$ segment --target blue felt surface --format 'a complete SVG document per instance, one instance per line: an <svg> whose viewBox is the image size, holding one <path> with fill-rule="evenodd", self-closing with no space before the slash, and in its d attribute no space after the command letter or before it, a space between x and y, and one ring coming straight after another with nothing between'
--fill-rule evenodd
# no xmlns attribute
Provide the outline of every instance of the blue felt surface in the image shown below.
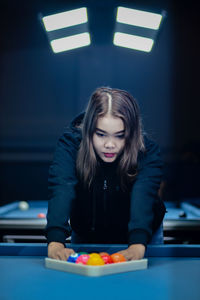
<svg viewBox="0 0 200 300"><path fill-rule="evenodd" d="M200 219L200 209L193 206L192 205L185 202L180 203L180 208L178 208L176 207L176 203L172 202L166 202L165 204L167 211L167 212L164 219L167 220L194 220ZM185 213L186 211L186 217L180 217L179 214L184 211Z"/></svg>
<svg viewBox="0 0 200 300"><path fill-rule="evenodd" d="M200 209L197 207L189 203L185 202L183 202L181 206L183 210L187 211L187 212L192 214L198 218L200 219Z"/></svg>
<svg viewBox="0 0 200 300"><path fill-rule="evenodd" d="M185 217L179 217L179 213L183 211L183 209L174 208L170 208L166 214L165 216L165 220L185 220L183 219L188 220L196 220L197 218L197 216L190 212L187 212L187 217L183 218Z"/></svg>
<svg viewBox="0 0 200 300"><path fill-rule="evenodd" d="M4 206L0 208L0 218L12 219L16 219L36 218L39 218L37 217L39 213L44 213L46 216L47 210L47 201L28 201L29 207L29 209L25 210L24 211L19 209L19 201Z"/></svg>
<svg viewBox="0 0 200 300"><path fill-rule="evenodd" d="M126 299L175 300L184 300L189 299L196 300L200 300L200 287L199 283L200 273L200 259L194 258L149 258L149 266L147 270L143 270L105 276L96 278L87 277L49 269L46 269L44 265L44 257L0 257L0 300L14 300L65 299L71 299L75 300L80 299L96 300L109 299L122 300Z"/></svg>

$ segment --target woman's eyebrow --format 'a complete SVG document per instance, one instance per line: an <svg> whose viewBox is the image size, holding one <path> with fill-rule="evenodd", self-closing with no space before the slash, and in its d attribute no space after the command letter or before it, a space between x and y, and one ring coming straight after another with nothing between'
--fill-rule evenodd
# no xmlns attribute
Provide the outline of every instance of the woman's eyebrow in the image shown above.
<svg viewBox="0 0 200 300"><path fill-rule="evenodd" d="M125 131L126 130L122 130L114 133L117 134L124 133ZM96 128L96 130L101 131L103 133L107 133L107 132L99 128Z"/></svg>

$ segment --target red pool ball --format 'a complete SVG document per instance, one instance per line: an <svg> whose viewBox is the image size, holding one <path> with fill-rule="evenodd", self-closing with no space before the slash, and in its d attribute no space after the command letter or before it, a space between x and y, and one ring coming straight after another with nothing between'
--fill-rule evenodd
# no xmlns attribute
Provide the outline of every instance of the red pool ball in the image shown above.
<svg viewBox="0 0 200 300"><path fill-rule="evenodd" d="M105 264L111 264L112 262L112 260L109 254L105 252L100 252L102 253L99 253L102 259L104 260Z"/></svg>
<svg viewBox="0 0 200 300"><path fill-rule="evenodd" d="M47 216L43 213L40 213L36 216L39 218L45 218Z"/></svg>

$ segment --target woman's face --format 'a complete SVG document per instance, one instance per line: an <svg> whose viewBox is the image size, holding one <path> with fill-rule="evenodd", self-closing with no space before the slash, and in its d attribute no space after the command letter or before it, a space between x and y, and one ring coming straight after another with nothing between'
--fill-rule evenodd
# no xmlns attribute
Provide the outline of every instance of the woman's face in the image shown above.
<svg viewBox="0 0 200 300"><path fill-rule="evenodd" d="M125 130L123 121L118 117L113 117L112 115L108 114L103 117L98 118L95 132L93 136L93 145L96 152L99 157L105 162L106 162L110 163L115 161L117 157L121 154L124 148L125 144L125 138L124 136Z"/></svg>

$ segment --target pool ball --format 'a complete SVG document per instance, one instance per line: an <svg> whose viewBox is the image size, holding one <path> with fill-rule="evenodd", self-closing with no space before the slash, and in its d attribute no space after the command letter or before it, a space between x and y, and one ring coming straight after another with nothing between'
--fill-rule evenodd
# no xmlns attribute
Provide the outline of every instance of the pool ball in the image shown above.
<svg viewBox="0 0 200 300"><path fill-rule="evenodd" d="M43 213L40 213L36 216L39 218L45 218L47 216Z"/></svg>
<svg viewBox="0 0 200 300"><path fill-rule="evenodd" d="M29 205L28 202L24 201L20 201L18 205L20 210L24 211L29 209Z"/></svg>
<svg viewBox="0 0 200 300"><path fill-rule="evenodd" d="M100 253L101 258L103 259L105 264L111 264L112 262L112 260L109 254L105 252L101 252L103 253Z"/></svg>
<svg viewBox="0 0 200 300"><path fill-rule="evenodd" d="M89 255L90 257L94 257L99 258L100 256L100 254L96 253L90 253Z"/></svg>
<svg viewBox="0 0 200 300"><path fill-rule="evenodd" d="M82 254L77 258L75 263L78 264L82 264L86 265L88 260L90 256L87 254Z"/></svg>
<svg viewBox="0 0 200 300"><path fill-rule="evenodd" d="M104 261L99 254L95 253L89 254L89 256L90 256L87 262L87 265L97 266L100 265L104 265L105 263Z"/></svg>
<svg viewBox="0 0 200 300"><path fill-rule="evenodd" d="M110 254L111 260L112 258L113 263L117 263L124 262L126 261L125 257L120 253L115 253L111 255Z"/></svg>
<svg viewBox="0 0 200 300"><path fill-rule="evenodd" d="M187 213L186 215L185 211L181 211L179 214L179 217L182 218L186 218L187 217Z"/></svg>
<svg viewBox="0 0 200 300"><path fill-rule="evenodd" d="M73 254L72 254L68 257L67 262L75 263L77 259L80 255L81 254L75 253Z"/></svg>

